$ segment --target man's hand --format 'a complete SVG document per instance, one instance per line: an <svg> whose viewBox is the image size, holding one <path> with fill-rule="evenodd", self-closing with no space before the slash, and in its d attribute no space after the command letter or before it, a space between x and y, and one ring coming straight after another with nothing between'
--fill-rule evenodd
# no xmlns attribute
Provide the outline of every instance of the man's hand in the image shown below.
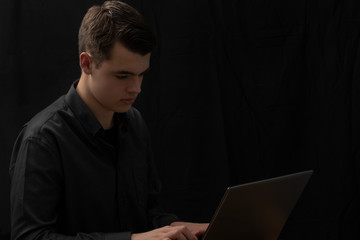
<svg viewBox="0 0 360 240"><path fill-rule="evenodd" d="M188 228L190 232L198 237L202 236L205 232L207 229L209 225L208 223L200 223L182 222L174 222L170 225L173 226L184 226Z"/></svg>
<svg viewBox="0 0 360 240"><path fill-rule="evenodd" d="M131 240L197 240L197 238L187 227L183 225L178 225L180 226L167 226L143 233L133 234L131 236Z"/></svg>

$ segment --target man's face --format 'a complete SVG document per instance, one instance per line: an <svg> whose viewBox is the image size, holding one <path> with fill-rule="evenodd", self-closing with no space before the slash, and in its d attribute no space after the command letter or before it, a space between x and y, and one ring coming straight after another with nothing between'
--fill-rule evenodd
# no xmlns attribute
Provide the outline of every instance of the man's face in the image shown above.
<svg viewBox="0 0 360 240"><path fill-rule="evenodd" d="M143 56L139 54L132 52L123 46L121 43L115 42L113 49L111 51L111 58L102 62L97 69L94 64L92 68L91 79L89 82L88 89L94 99L102 110L114 112L127 112L137 97L141 90L141 86L144 73L149 68L150 58L150 53Z"/></svg>

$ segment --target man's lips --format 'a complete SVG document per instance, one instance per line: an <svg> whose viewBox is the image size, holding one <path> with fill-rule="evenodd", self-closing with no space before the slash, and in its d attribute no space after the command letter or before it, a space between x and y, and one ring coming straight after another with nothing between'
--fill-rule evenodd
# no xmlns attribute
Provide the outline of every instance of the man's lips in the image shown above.
<svg viewBox="0 0 360 240"><path fill-rule="evenodd" d="M126 99L121 99L121 102L127 105L130 105L134 103L135 99L136 98L130 98Z"/></svg>

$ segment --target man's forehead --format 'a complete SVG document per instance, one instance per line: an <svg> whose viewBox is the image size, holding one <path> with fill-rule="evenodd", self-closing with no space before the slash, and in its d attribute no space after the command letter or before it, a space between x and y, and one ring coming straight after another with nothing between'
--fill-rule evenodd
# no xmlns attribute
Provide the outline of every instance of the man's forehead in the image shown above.
<svg viewBox="0 0 360 240"><path fill-rule="evenodd" d="M123 74L127 73L128 74L136 74L136 75L140 74L144 72L149 68L150 64L150 53L143 55L136 53L132 52L122 45L123 44L118 43L113 47L110 58L106 61L109 66L110 66L112 71L116 73L118 72L118 73L122 72Z"/></svg>

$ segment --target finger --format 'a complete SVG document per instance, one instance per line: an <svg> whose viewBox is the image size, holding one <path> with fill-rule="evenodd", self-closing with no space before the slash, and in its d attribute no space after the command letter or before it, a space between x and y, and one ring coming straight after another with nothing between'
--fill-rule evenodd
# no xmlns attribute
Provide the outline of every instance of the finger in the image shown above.
<svg viewBox="0 0 360 240"><path fill-rule="evenodd" d="M180 229L179 230L185 238L187 240L197 240L197 237L185 226L177 226L176 228Z"/></svg>
<svg viewBox="0 0 360 240"><path fill-rule="evenodd" d="M203 223L199 224L195 223L191 223L188 225L186 225L190 231L198 237L202 236L206 231L209 225L208 223L204 224Z"/></svg>
<svg viewBox="0 0 360 240"><path fill-rule="evenodd" d="M186 239L191 240L197 240L196 234L195 236L187 227L184 227L183 231L181 232L185 235Z"/></svg>
<svg viewBox="0 0 360 240"><path fill-rule="evenodd" d="M174 228L174 229L166 233L166 237L170 238L172 240L188 240L179 228Z"/></svg>
<svg viewBox="0 0 360 240"><path fill-rule="evenodd" d="M194 234L198 237L202 236L204 233L205 235L205 233L207 229L205 228L201 229L195 229L197 230L193 231L193 235Z"/></svg>

